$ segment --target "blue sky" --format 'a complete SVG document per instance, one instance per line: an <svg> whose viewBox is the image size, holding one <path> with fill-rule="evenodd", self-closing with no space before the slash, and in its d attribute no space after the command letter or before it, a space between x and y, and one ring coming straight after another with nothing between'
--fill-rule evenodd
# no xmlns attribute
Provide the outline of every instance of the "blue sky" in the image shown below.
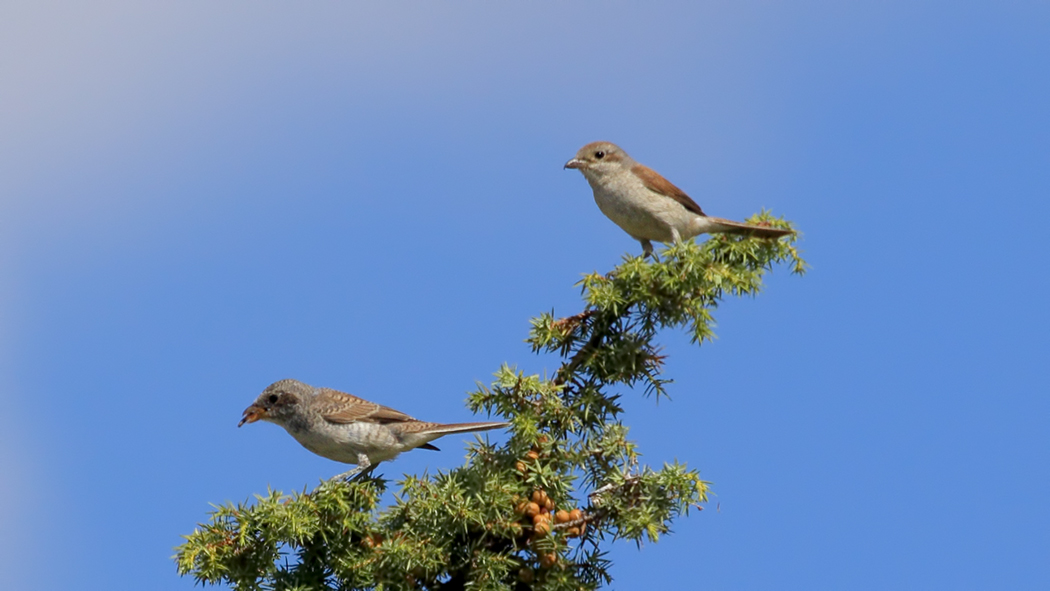
<svg viewBox="0 0 1050 591"><path fill-rule="evenodd" d="M523 345L530 317L547 310L568 314L581 308L575 283L583 272L607 269L640 247L598 212L583 177L561 166L586 141L611 140L679 185L713 215L740 219L765 207L798 223L812 272L801 280L778 269L759 298L727 302L717 313L719 340L698 349L681 333L664 334L673 401L625 397L633 437L653 465L676 458L701 469L718 496L657 545L614 545L616 588L776 589L1045 589L1050 583L1050 321L1044 231L1050 212L1050 6L1040 3L878 2L507 3L24 2L0 6L0 373L4 384L0 422L0 588L191 589L193 580L175 577L171 551L216 502L244 500L267 487L300 491L343 468L310 454L272 424L235 429L241 411L269 382L288 377L345 390L432 421L469 421L464 394L506 361L532 373L554 368ZM388 478L460 464L462 441L449 437L441 453L413 452L384 468Z"/></svg>

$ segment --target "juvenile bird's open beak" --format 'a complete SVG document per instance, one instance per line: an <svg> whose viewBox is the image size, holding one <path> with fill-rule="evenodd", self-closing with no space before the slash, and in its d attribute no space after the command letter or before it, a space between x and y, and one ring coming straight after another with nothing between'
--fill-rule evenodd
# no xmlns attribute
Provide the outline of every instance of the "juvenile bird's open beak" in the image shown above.
<svg viewBox="0 0 1050 591"><path fill-rule="evenodd" d="M247 423L253 423L265 417L267 413L266 409L253 404L244 410L242 420L238 423L238 427L240 427Z"/></svg>
<svg viewBox="0 0 1050 591"><path fill-rule="evenodd" d="M576 158L573 158L567 162L564 166L565 169L577 169L581 168L584 164L584 162Z"/></svg>

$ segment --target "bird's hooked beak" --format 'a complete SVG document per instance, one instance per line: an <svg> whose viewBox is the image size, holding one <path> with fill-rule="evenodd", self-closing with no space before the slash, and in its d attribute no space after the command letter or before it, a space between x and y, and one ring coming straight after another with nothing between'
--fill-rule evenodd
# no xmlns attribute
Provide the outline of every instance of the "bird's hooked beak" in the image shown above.
<svg viewBox="0 0 1050 591"><path fill-rule="evenodd" d="M268 413L266 409L257 405L253 404L243 411L243 416L237 426L240 427L247 423L253 423L266 417Z"/></svg>
<svg viewBox="0 0 1050 591"><path fill-rule="evenodd" d="M566 169L579 169L585 167L585 162L577 158L573 158L566 163L563 168Z"/></svg>

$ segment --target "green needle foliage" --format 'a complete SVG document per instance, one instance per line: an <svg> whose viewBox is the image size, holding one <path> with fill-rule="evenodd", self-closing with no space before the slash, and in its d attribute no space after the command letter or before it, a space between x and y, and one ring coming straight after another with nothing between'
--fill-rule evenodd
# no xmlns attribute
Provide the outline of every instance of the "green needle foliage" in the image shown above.
<svg viewBox="0 0 1050 591"><path fill-rule="evenodd" d="M639 387L648 394L664 395L669 381L661 377L663 358L655 341L659 329L684 327L698 345L712 338L712 312L726 295L754 295L760 290L765 272L782 262L801 275L807 268L794 247L794 236L778 241L719 234L698 245L691 241L671 246L658 262L628 257L609 274L588 274L582 280L584 311L562 319L546 313L533 320L528 341L536 352L556 353L564 360L552 378L524 374L504 365L490 386L481 386L468 397L471 410L503 417L512 423L507 444L473 443L465 466L431 477L405 477L390 507L379 506L387 483L380 479L323 483L312 491L286 495L272 490L249 503L222 505L177 548L178 572L204 583L226 583L235 589L316 590L326 589L525 590L573 591L595 589L612 580L604 548L615 539L656 542L676 518L707 501L708 485L696 471L676 462L656 468L639 463L639 452L621 419L618 389ZM790 223L762 212L748 222L790 229Z"/></svg>

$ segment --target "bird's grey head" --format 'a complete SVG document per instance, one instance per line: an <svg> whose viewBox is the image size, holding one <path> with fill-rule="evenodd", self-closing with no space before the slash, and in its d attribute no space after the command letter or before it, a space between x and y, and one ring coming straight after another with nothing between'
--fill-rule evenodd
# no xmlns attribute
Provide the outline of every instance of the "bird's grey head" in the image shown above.
<svg viewBox="0 0 1050 591"><path fill-rule="evenodd" d="M248 408L244 410L242 418L238 426L262 420L282 425L296 413L301 401L312 395L314 388L308 385L293 379L285 379L274 383L267 387Z"/></svg>
<svg viewBox="0 0 1050 591"><path fill-rule="evenodd" d="M611 142L599 141L590 143L584 146L577 152L576 156L565 164L564 168L578 169L588 179L620 171L634 164L633 160L620 148Z"/></svg>

